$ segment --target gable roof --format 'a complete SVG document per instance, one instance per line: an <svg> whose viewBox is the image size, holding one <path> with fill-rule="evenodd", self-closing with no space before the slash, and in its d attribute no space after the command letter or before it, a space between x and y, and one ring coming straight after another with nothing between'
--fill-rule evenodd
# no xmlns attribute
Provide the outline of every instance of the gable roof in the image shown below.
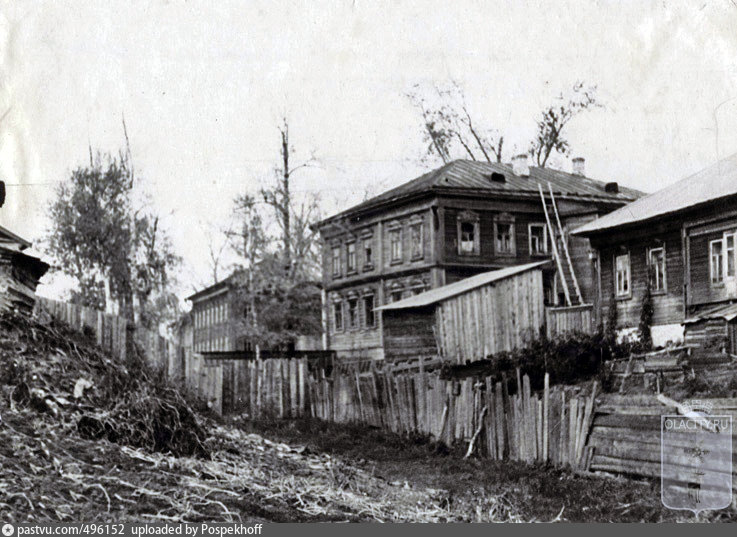
<svg viewBox="0 0 737 537"><path fill-rule="evenodd" d="M737 194L737 153L736 153L702 170L656 192L639 199L623 207L585 225L572 232L577 235L585 235L625 225L642 222L684 210L694 206L728 196Z"/></svg>
<svg viewBox="0 0 737 537"><path fill-rule="evenodd" d="M465 160L455 160L340 213L324 220L318 226L338 218L413 195L429 191L473 191L485 193L498 193L502 195L517 195L538 196L538 184L542 185L547 194L547 183L551 184L555 194L593 200L620 202L629 202L642 196L643 192L620 186L618 192L606 192L605 187L606 183L585 177L548 168L530 167L529 178L515 175L511 164L485 162ZM504 175L505 181L499 182L490 180L492 172Z"/></svg>
<svg viewBox="0 0 737 537"><path fill-rule="evenodd" d="M480 274L440 287L386 305L375 309L378 310L395 310L422 307L431 305L464 293L477 288L533 269L541 268L551 262L547 260L528 264L509 267Z"/></svg>

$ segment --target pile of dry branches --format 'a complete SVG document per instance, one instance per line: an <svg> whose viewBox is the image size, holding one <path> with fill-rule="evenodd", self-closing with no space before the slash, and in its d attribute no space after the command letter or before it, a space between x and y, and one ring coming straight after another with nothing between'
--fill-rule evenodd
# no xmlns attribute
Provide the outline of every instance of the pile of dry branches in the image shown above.
<svg viewBox="0 0 737 537"><path fill-rule="evenodd" d="M3 314L0 318L0 386L7 393L12 407L29 408L63 422L74 422L83 436L95 439L104 438L122 444L181 455L206 454L203 444L206 435L200 420L176 388L149 367L138 348L131 349L124 364L112 359L101 351L90 339L69 329L62 323L50 320L46 322L11 314Z"/></svg>

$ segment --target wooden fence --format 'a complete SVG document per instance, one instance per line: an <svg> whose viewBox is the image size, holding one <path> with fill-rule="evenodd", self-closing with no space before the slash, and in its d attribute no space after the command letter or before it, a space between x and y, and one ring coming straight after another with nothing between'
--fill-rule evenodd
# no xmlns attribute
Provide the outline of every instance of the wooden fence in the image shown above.
<svg viewBox="0 0 737 537"><path fill-rule="evenodd" d="M183 366L184 360L181 347L163 337L155 332L139 327L129 329L129 323L125 318L107 314L91 308L45 298L37 297L35 312L45 311L53 317L67 323L75 330L82 332L86 329L93 333L98 345L116 358L125 359L130 337L137 342L142 349L146 358L152 366L164 369L170 378L180 378L183 374Z"/></svg>
<svg viewBox="0 0 737 537"><path fill-rule="evenodd" d="M499 460L507 459L528 462L548 462L559 467L568 466L577 471L604 471L635 476L656 477L661 476L661 415L677 414L679 410L652 395L597 394L595 381L587 390L570 387L545 387L539 394L532 393L528 376L517 377L517 394L508 394L504 383L478 378L443 380L437 372L394 373L390 370L376 370L312 379L310 385L313 416L337 422L361 422L400 433L423 433L447 444L462 443L467 454L476 452L483 457ZM705 400L713 405L715 414L737 417L737 399ZM737 432L733 430L733 473L737 475ZM674 470L685 476L681 462Z"/></svg>
<svg viewBox="0 0 737 537"><path fill-rule="evenodd" d="M307 390L308 364L306 357L284 358L274 358L262 360L252 360L221 358L207 358L200 354L194 352L187 361L187 370L185 376L189 387L203 398L213 410L221 414L239 413L252 418L274 417L281 418L296 418L309 415L310 407Z"/></svg>
<svg viewBox="0 0 737 537"><path fill-rule="evenodd" d="M517 378L517 394L508 395L505 384L488 379L443 380L437 372L421 372L395 375L390 367L385 371L376 370L335 375L331 378L310 378L310 395L313 416L336 422L361 422L400 433L415 433L427 434L449 445L459 442L465 442L470 453L474 449L487 458L527 461L549 461L555 464L568 464L576 468L585 468L590 461L590 454L585 448L586 435L593 419L594 397L574 388L547 388L540 394L532 393L528 376Z"/></svg>
<svg viewBox="0 0 737 537"><path fill-rule="evenodd" d="M549 307L545 309L546 325L547 336L550 338L572 332L580 332L588 334L592 333L594 328L593 317L593 305L589 304L564 307Z"/></svg>
<svg viewBox="0 0 737 537"><path fill-rule="evenodd" d="M94 309L64 302L38 297L36 304L36 313L45 312L80 332L91 331L100 347L116 358L124 361L129 341L135 341L141 348L148 362L154 367L163 369L172 381L184 384L213 410L220 414L233 412L244 413L252 417L274 416L283 418L301 416L309 413L310 408L307 391L307 357L283 358L276 357L266 360L211 359L171 342L157 333L140 327L131 328L126 319L106 314Z"/></svg>

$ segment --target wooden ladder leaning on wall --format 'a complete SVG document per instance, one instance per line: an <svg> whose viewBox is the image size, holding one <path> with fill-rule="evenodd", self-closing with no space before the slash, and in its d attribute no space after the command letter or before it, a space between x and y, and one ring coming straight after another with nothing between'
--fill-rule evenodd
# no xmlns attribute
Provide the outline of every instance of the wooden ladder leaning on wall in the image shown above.
<svg viewBox="0 0 737 537"><path fill-rule="evenodd" d="M542 187L538 182L538 188L542 203L552 248L560 279L562 284L567 306L571 306L572 302L560 254L559 255L556 238L556 231L551 222L551 221ZM548 183L552 207L556 219L558 231L566 258L567 263L574 286L579 304L583 304L584 302L569 252L565 235L560 218L551 184Z"/></svg>

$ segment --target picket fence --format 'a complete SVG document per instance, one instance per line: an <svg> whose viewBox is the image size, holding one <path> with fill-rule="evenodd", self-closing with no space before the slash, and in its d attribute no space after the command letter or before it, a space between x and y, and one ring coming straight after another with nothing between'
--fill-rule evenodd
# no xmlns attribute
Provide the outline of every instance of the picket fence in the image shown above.
<svg viewBox="0 0 737 537"><path fill-rule="evenodd" d="M274 417L279 418L296 418L309 415L310 407L307 391L308 363L305 357L283 358L274 358L259 360L205 358L199 353L190 354L186 366L185 376L188 386L199 394L213 410L220 414L242 414L252 418Z"/></svg>
<svg viewBox="0 0 737 537"><path fill-rule="evenodd" d="M539 394L532 393L528 375L517 376L517 394L509 395L505 383L495 382L490 378L442 379L437 371L394 374L391 368L316 378L310 378L310 394L313 417L342 423L359 422L401 433L417 433L429 435L448 445L463 442L469 453L476 451L481 455L493 459L508 459L530 462L543 461L585 469L590 461L590 453L584 448L593 417L596 383L592 385L590 395L583 394L579 388L549 387L549 376L545 376L545 389Z"/></svg>

